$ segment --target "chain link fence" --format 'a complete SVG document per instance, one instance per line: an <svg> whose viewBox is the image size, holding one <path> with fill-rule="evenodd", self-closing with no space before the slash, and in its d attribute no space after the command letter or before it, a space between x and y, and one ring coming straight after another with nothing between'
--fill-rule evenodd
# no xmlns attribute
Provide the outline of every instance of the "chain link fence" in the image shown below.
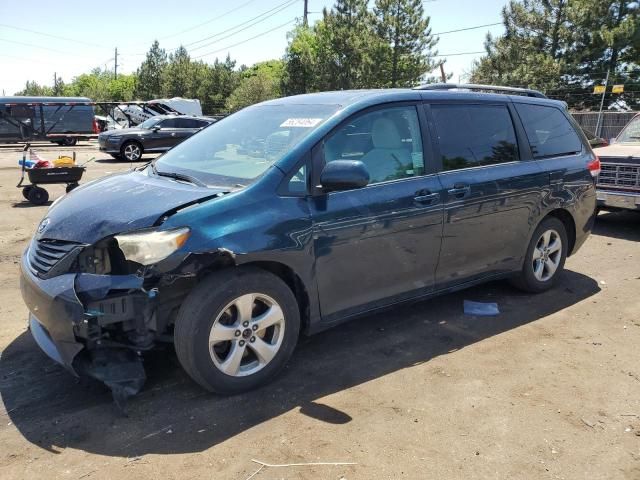
<svg viewBox="0 0 640 480"><path fill-rule="evenodd" d="M607 140L618 136L624 127L634 116L640 112L634 111L629 112L603 112L601 122L599 135L596 131L598 116L598 112L571 112L572 116L576 119L577 123L585 130Z"/></svg>

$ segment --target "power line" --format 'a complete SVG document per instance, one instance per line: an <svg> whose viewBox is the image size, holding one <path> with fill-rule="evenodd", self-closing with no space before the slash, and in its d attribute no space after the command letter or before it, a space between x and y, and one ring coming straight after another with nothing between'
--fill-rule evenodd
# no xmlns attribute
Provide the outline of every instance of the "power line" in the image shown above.
<svg viewBox="0 0 640 480"><path fill-rule="evenodd" d="M206 47L226 38L228 38L236 34L269 18L299 1L300 0L285 0L285 1L266 11L258 15L217 33L192 42L180 45L184 47L188 47L212 39L229 32L236 31L228 35L203 45L189 49L190 51L194 51ZM146 53L124 54L124 56L144 56ZM177 50L181 46L165 49L169 52ZM246 27L238 30L237 29L246 25L251 24Z"/></svg>
<svg viewBox="0 0 640 480"><path fill-rule="evenodd" d="M109 48L102 45L96 44L66 37L51 34L38 31L15 26L11 25L4 24L0 24L0 28L1 27L33 33L39 35L45 36L74 43L81 44L88 46L103 48Z"/></svg>
<svg viewBox="0 0 640 480"><path fill-rule="evenodd" d="M297 20L294 18L285 23L263 32L252 37L220 49L202 54L198 56L192 57L195 59L202 58L202 57L221 52L237 46L245 43L265 35L295 22Z"/></svg>
<svg viewBox="0 0 640 480"><path fill-rule="evenodd" d="M439 54L433 56L435 57L439 57L458 56L467 55L480 54L487 53L484 51L477 51L473 52L461 52L446 54Z"/></svg>
<svg viewBox="0 0 640 480"><path fill-rule="evenodd" d="M244 27L228 35L211 42L207 43L191 49L192 51L200 49L241 32L273 16L291 6L300 0L286 0L286 1L267 11L235 26L200 40L185 44L184 46L188 47L219 36L236 29L239 27Z"/></svg>
<svg viewBox="0 0 640 480"><path fill-rule="evenodd" d="M168 39L196 29L200 27L216 21L237 11L250 4L256 0L250 0L213 18L173 34L158 38L161 40Z"/></svg>
<svg viewBox="0 0 640 480"><path fill-rule="evenodd" d="M502 22L498 22L494 23L486 24L481 25L464 28L453 30L435 33L431 35L441 35L460 32L465 31L477 29L485 27L495 26L498 25L502 25Z"/></svg>
<svg viewBox="0 0 640 480"><path fill-rule="evenodd" d="M66 55L72 55L71 53L62 51L39 45L32 44L30 43L11 40L0 38L0 41L16 44L26 46L28 47L41 49L50 51Z"/></svg>

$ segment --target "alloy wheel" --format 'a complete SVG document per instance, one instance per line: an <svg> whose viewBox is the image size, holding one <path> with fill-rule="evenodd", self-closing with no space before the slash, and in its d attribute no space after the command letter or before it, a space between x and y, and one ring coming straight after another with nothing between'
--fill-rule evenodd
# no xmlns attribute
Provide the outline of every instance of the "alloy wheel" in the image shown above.
<svg viewBox="0 0 640 480"><path fill-rule="evenodd" d="M209 334L209 353L214 364L221 372L233 377L238 377L251 375L259 371L269 364L279 351L284 338L285 322L283 310L274 299L266 295L258 293L249 293L236 298L225 307L215 320Z"/></svg>
<svg viewBox="0 0 640 480"><path fill-rule="evenodd" d="M552 278L558 268L562 258L562 241L559 234L556 230L550 229L542 233L535 246L532 259L533 267L533 274L538 281L544 282Z"/></svg>
<svg viewBox="0 0 640 480"><path fill-rule="evenodd" d="M138 160L141 156L141 151L140 147L136 144L134 143L130 143L125 146L124 151L124 155L126 159L130 161L134 161Z"/></svg>

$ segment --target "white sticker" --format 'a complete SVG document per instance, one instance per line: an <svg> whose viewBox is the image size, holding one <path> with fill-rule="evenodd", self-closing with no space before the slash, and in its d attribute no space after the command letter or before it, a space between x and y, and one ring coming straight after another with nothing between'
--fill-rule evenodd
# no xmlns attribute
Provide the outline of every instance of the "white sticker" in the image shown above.
<svg viewBox="0 0 640 480"><path fill-rule="evenodd" d="M315 126L323 120L320 118L289 118L282 123L279 127L294 127L309 128Z"/></svg>

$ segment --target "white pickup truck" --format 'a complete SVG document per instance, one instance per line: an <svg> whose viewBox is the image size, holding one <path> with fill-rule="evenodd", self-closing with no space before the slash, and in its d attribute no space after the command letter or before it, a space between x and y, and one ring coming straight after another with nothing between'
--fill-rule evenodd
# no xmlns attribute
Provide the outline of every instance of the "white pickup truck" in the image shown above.
<svg viewBox="0 0 640 480"><path fill-rule="evenodd" d="M601 160L601 172L598 179L597 188L597 206L602 209L607 210L623 209L640 211L640 113L629 122L611 145L593 150Z"/></svg>

